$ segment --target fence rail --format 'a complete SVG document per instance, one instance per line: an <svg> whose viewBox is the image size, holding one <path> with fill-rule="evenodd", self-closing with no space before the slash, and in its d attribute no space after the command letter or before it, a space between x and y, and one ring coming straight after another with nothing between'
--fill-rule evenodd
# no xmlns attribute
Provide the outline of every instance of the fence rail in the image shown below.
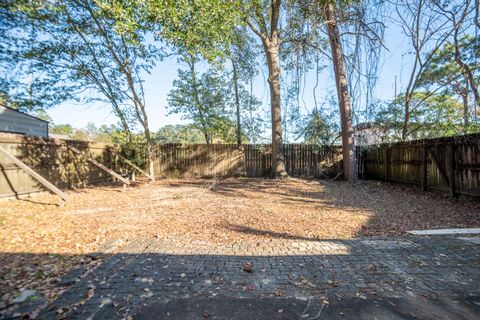
<svg viewBox="0 0 480 320"><path fill-rule="evenodd" d="M266 177L270 175L271 161L271 146L247 144L239 146L235 144L194 144L190 145L172 144L156 145L157 158L154 164L156 177L176 177L180 178L241 176L254 177ZM284 152L286 169L290 176L301 176L318 178L332 176L341 171L341 148L337 146L324 146L293 144L284 144Z"/></svg>
<svg viewBox="0 0 480 320"><path fill-rule="evenodd" d="M432 190L450 194L451 196L462 195L473 197L480 197L480 134L435 139L411 141L392 144L378 145L363 147L359 148L361 174L366 178L409 184L420 186L425 190Z"/></svg>
<svg viewBox="0 0 480 320"><path fill-rule="evenodd" d="M377 145L358 148L359 164L359 171L362 177L422 186L423 190L434 190L454 195L465 195L480 198L480 134L456 137L414 141L385 145ZM121 146L75 141L68 141L68 144L80 150L84 154L80 156L71 152L63 140L21 137L8 135L0 135L0 146L19 159L56 186L62 188L110 180L110 175L87 161L86 159L94 159L116 172L126 172L126 167L120 156ZM154 166L156 177L184 178L241 176L252 177L269 177L271 168L271 145L199 144L188 145L174 144L155 145L156 155ZM284 144L285 167L290 176L320 178L337 176L341 171L341 147L298 144ZM36 192L43 190L41 186L6 157L0 154L0 198Z"/></svg>
<svg viewBox="0 0 480 320"><path fill-rule="evenodd" d="M112 180L108 173L87 161L87 159L94 159L116 172L120 172L125 168L119 157L120 146L78 141L68 141L57 139L36 138L16 135L0 134L0 147L23 162L44 178L57 187L62 188L68 188ZM0 198L20 196L45 190L42 185L14 163L10 158L0 153ZM76 154L67 147L67 144L80 150L81 155Z"/></svg>

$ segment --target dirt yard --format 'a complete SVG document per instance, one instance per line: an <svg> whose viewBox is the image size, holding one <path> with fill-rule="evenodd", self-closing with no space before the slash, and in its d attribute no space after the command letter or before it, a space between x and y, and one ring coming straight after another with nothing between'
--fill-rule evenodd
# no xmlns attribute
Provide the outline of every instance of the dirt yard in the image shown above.
<svg viewBox="0 0 480 320"><path fill-rule="evenodd" d="M48 297L54 297L59 279L74 265L83 264L94 266L101 262L101 256L93 253L111 253L135 238L144 237L175 238L184 241L204 240L213 243L222 243L271 241L275 239L298 239L307 240L348 238L352 237L402 235L406 230L451 227L480 227L480 203L473 203L463 200L451 200L439 195L422 193L416 190L376 182L364 181L352 186L342 182L312 181L293 179L278 181L255 179L228 179L224 180L164 180L151 183L139 183L123 192L121 186L105 186L69 191L70 200L65 207L58 207L59 199L52 195L39 196L26 199L0 202L0 293L0 308L7 306L16 293L22 288L39 290Z"/></svg>

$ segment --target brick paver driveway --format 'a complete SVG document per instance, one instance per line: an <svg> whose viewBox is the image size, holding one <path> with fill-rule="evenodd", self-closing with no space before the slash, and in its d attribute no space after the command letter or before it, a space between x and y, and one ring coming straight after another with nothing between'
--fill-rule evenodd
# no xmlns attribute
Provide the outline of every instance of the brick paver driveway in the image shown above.
<svg viewBox="0 0 480 320"><path fill-rule="evenodd" d="M259 243L243 243L231 245L214 245L207 242L186 242L181 239L161 240L156 238L135 240L123 248L121 253L112 255L99 267L80 279L74 280L80 269L66 278L65 283L76 281L60 297L39 314L42 319L70 318L79 319L279 319L429 319L480 319L480 238L435 237L431 238L400 237L396 238L376 238L312 241L305 239L275 239ZM245 272L242 267L246 261L253 263L253 273Z"/></svg>

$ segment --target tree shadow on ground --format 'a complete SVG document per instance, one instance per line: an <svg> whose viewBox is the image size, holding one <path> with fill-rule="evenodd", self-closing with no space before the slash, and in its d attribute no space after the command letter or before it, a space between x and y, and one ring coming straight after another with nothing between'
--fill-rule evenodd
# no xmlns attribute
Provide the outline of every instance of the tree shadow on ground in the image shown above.
<svg viewBox="0 0 480 320"><path fill-rule="evenodd" d="M232 224L228 224L223 226L223 227L236 232L245 234L250 235L254 235L265 236L269 238L278 239L292 240L313 241L318 241L318 238L294 235L284 232L276 232L267 230L263 230L239 225Z"/></svg>
<svg viewBox="0 0 480 320"><path fill-rule="evenodd" d="M119 254L98 253L96 260L107 259L101 266L77 281L86 260L90 258L86 255L0 253L1 291L17 294L19 289L43 281L66 288L66 292L55 302L46 308L40 318L70 317L75 318L122 318L127 311L145 319L162 311L189 316L188 308L199 318L197 304L211 303L211 312L216 312L231 299L263 299L277 308L295 312L296 318L302 316L289 304L295 302L304 309L310 303L300 298L320 297L310 315L315 316L324 305L322 296L333 302L337 294L346 301L351 295L368 305L378 297L398 295L408 300L389 300L395 312L387 313L385 318L405 318L405 310L402 304L421 318L436 318L440 315L448 315L452 318L473 318L471 308L476 308L475 303L465 307L469 310L458 311L450 299L445 305L433 301L436 292L444 292L449 298L458 295L462 305L469 293L480 294L478 287L480 279L478 251L475 247L465 250L449 242L441 246L435 241L436 248L425 241L406 238L390 240L373 239L371 243L358 245L352 240L321 240L271 229L231 223L223 226L239 233L260 236L268 240L284 241L281 254L273 246L271 255L262 254L257 244L262 245L270 241L261 241L253 243L238 241L251 253L238 255L210 253L220 249L221 244L208 248L199 247L197 252L177 253L175 244L159 243L130 248ZM345 183L294 179L285 182L260 179L218 180L195 181L193 185L227 197L259 197L273 194L279 203L283 202L292 205L313 205L320 210L338 208L352 212L365 210L372 214L362 231L355 235L378 235L385 231L394 234L411 226L421 227L442 224L474 224L478 222L478 206L467 202L453 201L431 194L417 194L413 190L380 183L364 182L351 186ZM307 251L317 245L335 248L340 251L306 253L300 250L292 254L293 242L303 242ZM52 282L47 279L55 275L54 266L67 264L71 259L75 268L67 276ZM254 274L244 273L240 268L247 261L252 261L255 267ZM436 305L437 311L418 310L426 302ZM333 303L328 307L348 315L350 306L355 306L356 300L342 309L334 309ZM34 281L12 282L15 278L26 279L32 274ZM243 300L237 303L239 312L246 312ZM180 187L186 185L181 181L174 181L172 186ZM409 247L409 241L419 242L418 246ZM440 220L447 215L458 220ZM407 298L413 292L419 300ZM190 307L183 308L185 297ZM174 299L169 305L163 298ZM388 248L393 243L401 248ZM152 310L143 309L145 302ZM356 297L357 292L368 299ZM426 301L421 297L432 294ZM20 261L13 265L8 260ZM41 302L41 297L32 303ZM278 302L279 297L286 300Z"/></svg>
<svg viewBox="0 0 480 320"><path fill-rule="evenodd" d="M0 253L2 264L1 277L10 281L0 283L2 292L15 295L21 287L36 289L35 296L20 304L1 306L4 317L15 313L26 316L38 309L40 319L72 318L79 319L124 319L130 316L135 319L197 319L201 318L238 319L338 319L372 319L437 319L441 317L456 319L472 319L478 316L480 295L479 250L472 244L467 251L462 241L449 239L403 241L410 247L401 247L393 240L377 240L366 242L361 240L341 241L337 240L317 241L318 253L295 251L285 245L283 254L272 245L272 254L204 254L213 248L198 246L192 254L190 245L167 243L159 238L143 242L132 242L119 253L94 253L86 255L10 253ZM24 264L29 264L30 272L36 273L36 282L14 282L12 277ZM51 303L44 298L50 292L56 292L61 295ZM253 272L244 272L242 267L246 261L253 263ZM444 253L449 248L448 257L437 259L438 254ZM54 265L63 266L65 273L55 269ZM448 266L457 264L455 275ZM393 247L384 247L384 243L392 243ZM340 246L348 251L339 252Z"/></svg>
<svg viewBox="0 0 480 320"><path fill-rule="evenodd" d="M428 192L421 192L418 188L401 186L395 184L372 181L361 181L352 185L343 181L311 180L293 179L285 181L243 179L238 181L223 181L212 188L212 192L228 197L238 197L239 193L242 197L273 196L279 204L300 206L305 205L311 205L320 210L331 210L333 219L337 210L357 214L366 214L370 216L367 223L363 225L357 236L374 235L403 234L406 230L420 229L458 227L473 227L480 226L480 202L470 201L463 199L452 199L440 194Z"/></svg>

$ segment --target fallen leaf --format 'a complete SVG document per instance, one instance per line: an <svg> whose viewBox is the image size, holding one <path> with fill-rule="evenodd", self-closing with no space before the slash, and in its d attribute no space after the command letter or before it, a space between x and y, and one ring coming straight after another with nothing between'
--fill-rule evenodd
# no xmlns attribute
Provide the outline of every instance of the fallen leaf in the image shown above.
<svg viewBox="0 0 480 320"><path fill-rule="evenodd" d="M253 273L253 264L249 262L245 262L243 266L243 271L251 273L252 271Z"/></svg>

